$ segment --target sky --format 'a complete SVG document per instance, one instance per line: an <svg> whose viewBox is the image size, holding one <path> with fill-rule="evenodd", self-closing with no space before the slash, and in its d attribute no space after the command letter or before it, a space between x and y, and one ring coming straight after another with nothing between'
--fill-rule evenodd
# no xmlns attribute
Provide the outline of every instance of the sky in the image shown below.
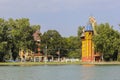
<svg viewBox="0 0 120 80"><path fill-rule="evenodd" d="M41 30L39 30L43 33L47 31L48 30L57 30L63 37L76 36L77 36L78 27L81 26L85 26L87 25L89 16L94 16L97 21L97 24L104 23L108 22L110 25L114 26L115 29L119 30L120 28L117 27L119 27L118 24L120 24L120 0L0 0L0 17L5 19L14 18L12 19L25 18L29 18L30 20L31 25L35 24L35 25L37 24L41 26Z"/></svg>

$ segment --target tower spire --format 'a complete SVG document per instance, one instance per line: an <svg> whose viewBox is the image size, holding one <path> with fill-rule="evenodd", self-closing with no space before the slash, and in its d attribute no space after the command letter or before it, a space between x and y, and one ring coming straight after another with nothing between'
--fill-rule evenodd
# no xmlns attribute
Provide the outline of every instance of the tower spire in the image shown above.
<svg viewBox="0 0 120 80"><path fill-rule="evenodd" d="M95 28L97 25L97 21L96 23L95 17L91 16L89 18L89 22L92 26L94 34L96 35L97 33Z"/></svg>

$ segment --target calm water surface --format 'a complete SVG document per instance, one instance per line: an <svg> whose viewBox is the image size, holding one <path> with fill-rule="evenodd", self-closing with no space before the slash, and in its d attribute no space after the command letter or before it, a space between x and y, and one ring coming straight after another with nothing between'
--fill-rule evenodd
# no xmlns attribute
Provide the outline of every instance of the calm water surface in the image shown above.
<svg viewBox="0 0 120 80"><path fill-rule="evenodd" d="M85 65L44 65L40 66L0 66L0 80L120 80L120 65L118 66L101 66Z"/></svg>

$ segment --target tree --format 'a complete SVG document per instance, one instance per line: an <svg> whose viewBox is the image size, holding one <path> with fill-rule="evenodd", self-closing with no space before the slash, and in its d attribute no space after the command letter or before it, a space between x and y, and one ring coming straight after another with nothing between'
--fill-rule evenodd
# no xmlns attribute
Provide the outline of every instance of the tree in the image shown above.
<svg viewBox="0 0 120 80"><path fill-rule="evenodd" d="M78 43L80 50L82 45L81 34L82 36L84 26L79 26L78 29L78 37L77 35L78 39Z"/></svg>
<svg viewBox="0 0 120 80"><path fill-rule="evenodd" d="M78 37L70 36L71 37L67 38L66 42L67 40L67 49L69 50L68 53L68 57L69 57L72 58L70 57L75 58L80 58L81 57L80 52L81 51L80 46L80 41Z"/></svg>
<svg viewBox="0 0 120 80"><path fill-rule="evenodd" d="M78 36L80 39L81 34L82 36L84 26L79 26L78 29Z"/></svg>
<svg viewBox="0 0 120 80"><path fill-rule="evenodd" d="M5 55L7 55L11 50L14 61L18 55L19 49L29 49L33 50L34 46L35 46L33 37L33 33L37 30L41 28L40 27L39 25L35 25L31 26L29 22L29 19L25 18L17 19L15 20L11 18L9 20L5 20L1 18L0 21L0 42L1 40L0 47L0 51L2 54L0 55L2 55L1 59L2 57L1 61L3 61Z"/></svg>
<svg viewBox="0 0 120 80"><path fill-rule="evenodd" d="M82 36L84 26L79 26L78 29L78 33L77 31L78 34L76 38L76 42L78 43L74 44L78 46L76 48L78 49L74 52L77 53L77 55L81 58L82 53L81 50L82 45L81 34Z"/></svg>
<svg viewBox="0 0 120 80"><path fill-rule="evenodd" d="M4 61L4 57L6 54L4 53L7 53L9 49L9 31L8 22L1 18L0 19L0 61Z"/></svg>
<svg viewBox="0 0 120 80"><path fill-rule="evenodd" d="M68 38L67 38L66 42L67 40L68 49L69 49L68 53L68 57L73 58L81 58L81 48L82 44L81 40L81 36L83 32L83 26L79 26L78 29L78 36L71 36Z"/></svg>
<svg viewBox="0 0 120 80"><path fill-rule="evenodd" d="M41 38L42 40L42 46L41 46L44 52L45 53L47 53L45 51L46 47L48 51L47 52L48 52L47 55L53 55L55 58L57 55L57 53L55 52L60 51L60 55L62 56L63 55L62 50L63 45L61 44L63 44L61 35L55 30L49 30L43 34Z"/></svg>
<svg viewBox="0 0 120 80"><path fill-rule="evenodd" d="M96 29L98 34L99 35L95 35L93 39L95 46L96 51L97 51L103 54L104 59L106 60L110 60L110 59L112 56L115 50L118 50L120 47L119 48L120 42L120 35L118 31L114 30L112 26L110 26L107 22L106 24L102 24L98 25Z"/></svg>

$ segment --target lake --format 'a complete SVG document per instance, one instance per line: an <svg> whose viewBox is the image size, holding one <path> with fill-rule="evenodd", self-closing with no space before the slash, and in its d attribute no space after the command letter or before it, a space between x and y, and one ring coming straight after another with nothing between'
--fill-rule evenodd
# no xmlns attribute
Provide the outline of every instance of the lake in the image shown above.
<svg viewBox="0 0 120 80"><path fill-rule="evenodd" d="M39 66L0 66L0 80L120 80L120 65L111 65L107 66L107 65L102 66L86 65L43 65Z"/></svg>

